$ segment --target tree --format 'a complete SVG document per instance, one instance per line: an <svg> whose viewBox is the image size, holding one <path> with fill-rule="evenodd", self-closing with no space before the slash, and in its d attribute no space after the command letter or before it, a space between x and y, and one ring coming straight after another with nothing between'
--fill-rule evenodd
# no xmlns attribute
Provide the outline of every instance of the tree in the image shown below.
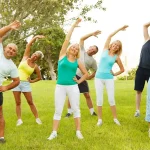
<svg viewBox="0 0 150 150"><path fill-rule="evenodd" d="M15 20L19 20L22 24L22 27L16 32L17 31L10 32L10 37L9 35L10 40L18 45L19 49L19 57L16 58L15 63L18 64L23 54L25 48L26 42L26 40L29 36L34 35L42 31L43 30L52 30L59 26L61 28L63 28L63 25L66 20L65 19L66 14L70 11L73 11L78 10L80 15L86 20L92 21L91 20L93 19L86 15L90 10L95 9L100 9L104 10L106 9L101 6L103 0L97 0L96 4L90 5L83 4L84 0L31 0L0 0L0 17L1 21L0 23L0 27L4 26ZM55 60L53 63L54 55L51 56L46 54L47 58L47 62L49 63L50 72L51 76L55 75L54 74L53 69L55 65ZM52 46L58 44L59 46L55 48L57 49L60 45L61 43L57 44L59 43L54 44L54 43L48 40L47 40L47 45L46 43L47 46L45 51L46 53L48 49L51 49L51 51L55 50ZM8 43L9 39L6 38L5 42ZM53 44L48 46L48 43ZM48 62L49 58L50 59L52 60ZM74 19L74 16L73 18L70 19ZM60 42L62 42L61 39ZM82 10L81 8L82 5ZM58 41L60 40L55 40ZM44 67L43 65L42 68Z"/></svg>

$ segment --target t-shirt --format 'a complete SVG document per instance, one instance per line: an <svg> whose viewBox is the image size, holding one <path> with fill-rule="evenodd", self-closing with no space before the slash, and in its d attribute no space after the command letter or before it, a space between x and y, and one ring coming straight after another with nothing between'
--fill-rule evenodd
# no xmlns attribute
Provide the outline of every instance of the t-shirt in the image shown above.
<svg viewBox="0 0 150 150"><path fill-rule="evenodd" d="M88 72L91 68L94 72L95 71L97 70L97 65L96 61L93 57L88 55L87 52L86 52L84 47L81 47L80 54L80 58L79 59L83 65L84 65ZM79 68L78 67L76 74L80 77L84 76L83 75Z"/></svg>
<svg viewBox="0 0 150 150"><path fill-rule="evenodd" d="M15 78L18 77L18 71L16 66L12 60L11 59L7 59L4 55L3 46L1 42L0 44L0 86L2 85L4 78L10 76L11 78Z"/></svg>
<svg viewBox="0 0 150 150"><path fill-rule="evenodd" d="M149 40L142 46L141 55L140 53L140 58L139 67L150 69L150 40Z"/></svg>

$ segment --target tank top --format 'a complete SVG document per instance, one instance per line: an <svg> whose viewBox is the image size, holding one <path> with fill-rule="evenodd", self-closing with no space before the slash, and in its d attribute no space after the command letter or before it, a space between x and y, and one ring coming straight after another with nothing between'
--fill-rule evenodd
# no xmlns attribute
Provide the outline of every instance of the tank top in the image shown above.
<svg viewBox="0 0 150 150"><path fill-rule="evenodd" d="M113 79L113 76L110 71L111 71L114 64L116 60L117 56L118 55L110 56L109 54L109 50L104 50L102 53L99 63L98 68L96 72L95 78L96 76L96 78L105 79Z"/></svg>
<svg viewBox="0 0 150 150"><path fill-rule="evenodd" d="M57 84L64 85L72 85L77 84L73 79L76 75L76 70L77 72L78 63L76 59L74 62L70 62L67 57L66 55L64 58L58 61L58 75Z"/></svg>
<svg viewBox="0 0 150 150"><path fill-rule="evenodd" d="M27 62L27 60L23 61L21 61L21 64L20 62L18 69L19 73L19 77L21 81L28 81L28 79L32 73L33 73L35 68L30 67Z"/></svg>

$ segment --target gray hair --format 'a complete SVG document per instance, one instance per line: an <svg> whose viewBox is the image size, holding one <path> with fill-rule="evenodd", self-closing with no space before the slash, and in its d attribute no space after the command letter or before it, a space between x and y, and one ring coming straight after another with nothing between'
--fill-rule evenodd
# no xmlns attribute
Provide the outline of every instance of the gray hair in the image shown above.
<svg viewBox="0 0 150 150"><path fill-rule="evenodd" d="M39 54L41 60L42 59L44 58L44 54L40 51L36 51L35 53Z"/></svg>
<svg viewBox="0 0 150 150"><path fill-rule="evenodd" d="M7 43L7 46L11 45L15 47L16 51L18 51L18 46L17 45L13 43L9 43L8 45Z"/></svg>

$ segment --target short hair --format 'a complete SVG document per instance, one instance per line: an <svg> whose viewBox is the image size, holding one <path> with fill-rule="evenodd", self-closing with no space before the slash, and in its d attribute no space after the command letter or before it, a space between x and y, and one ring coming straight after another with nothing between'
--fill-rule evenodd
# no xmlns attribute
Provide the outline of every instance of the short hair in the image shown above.
<svg viewBox="0 0 150 150"><path fill-rule="evenodd" d="M98 50L98 46L94 45L93 45L96 49L98 53L99 48Z"/></svg>
<svg viewBox="0 0 150 150"><path fill-rule="evenodd" d="M14 46L17 52L18 50L18 46L17 45L13 43L10 43L6 45L6 47L10 45Z"/></svg>
<svg viewBox="0 0 150 150"><path fill-rule="evenodd" d="M43 52L39 51L34 52L38 54L39 54L41 60L42 58L43 60L44 56Z"/></svg>

